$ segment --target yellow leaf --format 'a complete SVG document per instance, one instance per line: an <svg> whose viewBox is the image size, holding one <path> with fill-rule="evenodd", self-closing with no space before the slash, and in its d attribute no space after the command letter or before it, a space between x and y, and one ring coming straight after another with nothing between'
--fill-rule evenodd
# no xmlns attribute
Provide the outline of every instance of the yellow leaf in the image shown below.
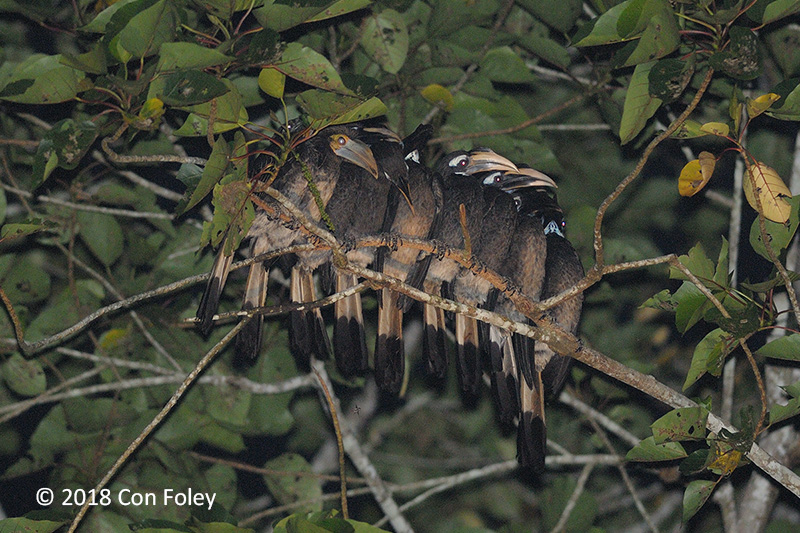
<svg viewBox="0 0 800 533"><path fill-rule="evenodd" d="M258 79L258 85L264 92L273 97L279 99L283 97L286 77L285 74L273 68L263 68L259 74Z"/></svg>
<svg viewBox="0 0 800 533"><path fill-rule="evenodd" d="M738 466L742 457L742 453L733 449L719 455L709 464L708 468L714 470L718 470L722 476L729 476ZM716 453L720 453L718 449Z"/></svg>
<svg viewBox="0 0 800 533"><path fill-rule="evenodd" d="M730 129L728 124L719 122L710 122L703 124L700 128L701 131L714 135L725 137L728 136Z"/></svg>
<svg viewBox="0 0 800 533"><path fill-rule="evenodd" d="M149 98L143 105L138 116L142 119L155 119L163 115L165 111L163 101L158 98Z"/></svg>
<svg viewBox="0 0 800 533"><path fill-rule="evenodd" d="M421 90L421 96L433 105L443 108L446 112L452 110L454 103L454 98L448 89L438 84L431 84Z"/></svg>
<svg viewBox="0 0 800 533"><path fill-rule="evenodd" d="M764 164L758 162L748 166L748 172L743 181L743 187L747 201L754 209L758 210L758 205L756 201L756 194L760 200L764 215L767 219L779 223L785 223L789 218L791 211L791 205L786 200L792 196L788 188L775 170Z"/></svg>
<svg viewBox="0 0 800 533"><path fill-rule="evenodd" d="M702 151L699 155L699 159L691 161L685 165L680 174L678 183L679 195L689 197L694 195L705 187L712 175L715 167L716 159L712 153Z"/></svg>
<svg viewBox="0 0 800 533"><path fill-rule="evenodd" d="M754 118L770 108L776 101L780 99L780 96L774 93L767 93L756 98L747 100L747 113L750 118Z"/></svg>
<svg viewBox="0 0 800 533"><path fill-rule="evenodd" d="M111 329L100 336L99 345L102 349L108 350L116 348L120 346L124 340L128 337L129 333L128 329L115 328L117 329Z"/></svg>

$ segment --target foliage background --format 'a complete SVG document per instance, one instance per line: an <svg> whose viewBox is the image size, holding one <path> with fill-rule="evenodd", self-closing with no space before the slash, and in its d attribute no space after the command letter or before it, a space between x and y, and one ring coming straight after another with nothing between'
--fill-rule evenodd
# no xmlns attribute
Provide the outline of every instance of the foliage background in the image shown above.
<svg viewBox="0 0 800 533"><path fill-rule="evenodd" d="M778 107L754 119L743 141L751 154L788 180L795 172L798 107L794 93L800 68L798 1L539 1L445 0L389 2L136 0L115 2L1 1L0 222L0 282L31 343L61 331L106 305L209 271L213 256L203 246L233 220L222 212L223 186L243 181L242 160L222 153L241 154L242 142L303 112L324 124L347 112L380 113L383 103L390 126L405 135L425 120L437 129L425 159L431 164L448 150L484 145L556 177L572 240L588 270L594 263L593 228L598 207L637 163L647 142L682 111L699 87L706 68L727 59L740 71L722 65L692 118L698 122L730 122L731 101L774 91L784 96ZM403 514L416 531L550 530L558 524L570 531L676 529L681 522L684 489L692 477L677 472L677 463L628 465L624 476L612 460L652 433L649 427L668 407L585 366L575 365L565 395L548 410L551 454L571 453L549 464L546 475L532 479L514 470L515 437L497 426L488 393L477 405L462 405L453 375L444 383L430 382L419 359L419 320L408 320L409 388L403 400L379 397L370 379L349 383L332 373L342 419L399 504L413 502ZM183 288L101 317L88 328L29 357L21 356L9 316L1 316L0 503L7 516L17 517L38 508L33 497L38 487L90 490L168 400L188 371L224 336L229 324L204 341L183 319L194 316L203 281L191 278ZM299 375L287 350L285 316L268 320L264 353L252 368L239 368L227 349L113 480L109 488L151 491L192 489L215 493L220 508L248 527L262 528L288 513L338 507L336 446L332 426L312 376ZM688 199L677 195L677 175L703 149L720 156L732 144L716 136L663 142L606 215L603 228L607 264L685 253L699 243L714 263L728 239L737 280L758 283L774 277L774 265L754 252L748 235L756 213L741 200L735 153L723 154L704 192ZM680 287L663 265L606 276L588 290L580 338L589 346L680 391L696 346L715 325L703 321L682 334L670 313L641 305L656 293ZM754 531L800 523L795 498L785 490L759 515L729 495L744 494L759 470L744 466L685 527L690 531L714 531L755 520ZM712 410L738 423L740 407L761 405L750 367L728 365L731 388L706 375L687 394L712 401ZM205 523L219 520L177 506L137 507L112 506L92 509L82 527L87 531L117 531L147 519ZM635 67L660 57L682 59L683 91L654 103L652 77L636 110L627 112ZM372 488L350 498L350 517L386 527ZM222 307L235 311L244 277L232 275ZM754 50L731 38L730 26L756 28ZM286 281L275 268L269 303L287 301ZM765 317L750 342L754 349L764 344L773 318ZM609 25L600 15L625 8L628 19ZM755 291L759 303L783 292ZM375 300L369 295L366 306L374 321ZM732 399L733 411L719 406L723 397ZM772 376L782 386L799 379ZM791 449L779 460L792 467Z"/></svg>

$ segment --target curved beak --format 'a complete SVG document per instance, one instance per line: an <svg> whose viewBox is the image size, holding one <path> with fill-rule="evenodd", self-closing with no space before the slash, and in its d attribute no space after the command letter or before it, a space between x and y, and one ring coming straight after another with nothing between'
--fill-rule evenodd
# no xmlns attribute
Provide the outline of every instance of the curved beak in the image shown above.
<svg viewBox="0 0 800 533"><path fill-rule="evenodd" d="M471 174L488 171L519 172L518 168L513 162L489 149L481 148L470 151L469 155L470 161L466 173Z"/></svg>
<svg viewBox="0 0 800 533"><path fill-rule="evenodd" d="M505 174L501 184L501 188L508 191L531 187L545 187L558 188L554 180L545 174L539 171L529 167L523 167L512 173Z"/></svg>
<svg viewBox="0 0 800 533"><path fill-rule="evenodd" d="M342 134L336 134L331 136L330 141L330 146L336 155L368 171L374 178L378 179L378 166L372 151L368 145L360 141L351 138Z"/></svg>

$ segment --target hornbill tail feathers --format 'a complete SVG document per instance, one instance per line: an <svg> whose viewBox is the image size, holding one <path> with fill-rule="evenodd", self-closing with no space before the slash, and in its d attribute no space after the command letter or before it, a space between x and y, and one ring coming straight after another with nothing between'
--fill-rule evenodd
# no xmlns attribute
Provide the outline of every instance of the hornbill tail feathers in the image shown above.
<svg viewBox="0 0 800 533"><path fill-rule="evenodd" d="M196 316L199 321L199 327L203 336L208 336L213 326L213 318L216 313L221 295L233 260L233 255L225 255L221 248L215 259L212 269L211 274L200 302Z"/></svg>
<svg viewBox="0 0 800 533"><path fill-rule="evenodd" d="M399 294L384 287L380 292L381 304L379 308L378 323L378 330L376 342L374 359L376 382L382 390L396 394L400 391L405 371L405 358L402 334L402 326L403 314L396 304Z"/></svg>
<svg viewBox="0 0 800 533"><path fill-rule="evenodd" d="M368 366L368 354L366 346L361 295L357 293L337 301L334 305L334 352L338 367L342 374L349 377L364 371ZM358 282L357 277L347 272L335 272L337 293L355 286Z"/></svg>

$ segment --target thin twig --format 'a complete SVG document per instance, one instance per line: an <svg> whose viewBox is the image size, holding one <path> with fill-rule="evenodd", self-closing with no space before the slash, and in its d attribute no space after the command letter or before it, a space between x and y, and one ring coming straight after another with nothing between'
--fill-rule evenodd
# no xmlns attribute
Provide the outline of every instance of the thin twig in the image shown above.
<svg viewBox="0 0 800 533"><path fill-rule="evenodd" d="M336 408L334 404L331 390L330 390L317 369L312 364L312 370L316 376L323 394L326 399L333 424L338 448L339 456L340 499L342 514L345 520L349 519L349 515L347 501L347 481L346 474L345 455L340 424Z"/></svg>
<svg viewBox="0 0 800 533"><path fill-rule="evenodd" d="M565 530L566 524L571 514L577 503L577 500L584 491L586 483L595 465L591 463L585 465L579 477L575 488L563 510L558 522L551 531L554 532L562 532Z"/></svg>
<svg viewBox="0 0 800 533"><path fill-rule="evenodd" d="M214 360L219 353L250 320L244 319L228 332L223 339L212 348L198 363L195 367L185 378L181 384L161 410L133 441L94 488L94 493L99 493L110 481L122 467L130 456L138 449L145 440L160 424L173 409L183 395L195 381L203 370ZM74 533L81 521L93 504L90 498L79 510L69 527L68 533Z"/></svg>
<svg viewBox="0 0 800 533"><path fill-rule="evenodd" d="M594 226L594 239L595 263L601 268L605 263L602 239L602 225L605 214L611 205L621 194L635 178L639 176L651 154L660 143L674 133L696 108L710 84L713 77L714 70L710 67L692 101L676 120L671 123L669 127L651 141L643 152L636 166L627 177L622 180L611 194L607 196L598 209Z"/></svg>
<svg viewBox="0 0 800 533"><path fill-rule="evenodd" d="M378 474L375 467L363 451L360 444L350 428L345 422L341 419L342 443L344 448L351 461L359 472L366 480L376 501L388 518L395 531L399 533L413 533L413 528L402 513L398 505L394 500L391 491ZM331 391L332 385L323 364L318 361L312 361L312 365ZM331 394L331 399L338 408L339 406L339 399Z"/></svg>

